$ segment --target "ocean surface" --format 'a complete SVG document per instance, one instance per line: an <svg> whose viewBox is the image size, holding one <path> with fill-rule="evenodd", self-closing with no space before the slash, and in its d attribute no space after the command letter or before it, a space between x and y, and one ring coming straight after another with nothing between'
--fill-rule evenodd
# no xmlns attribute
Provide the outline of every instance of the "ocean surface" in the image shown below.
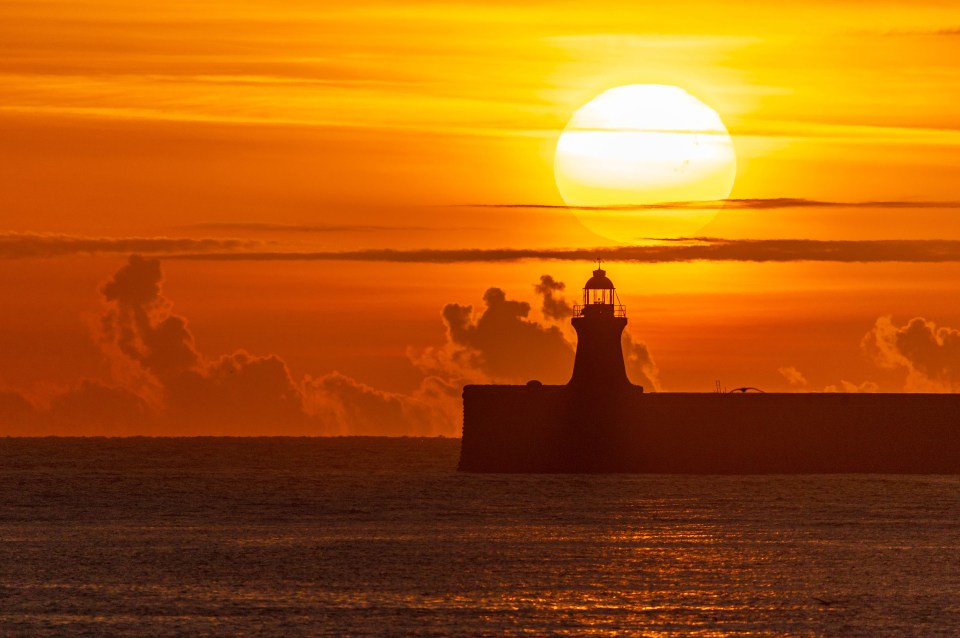
<svg viewBox="0 0 960 638"><path fill-rule="evenodd" d="M960 636L960 476L764 476L744 477L633 475L561 476L467 475L455 473L460 440L400 438L264 439L0 439L0 636L554 635L741 636Z"/></svg>

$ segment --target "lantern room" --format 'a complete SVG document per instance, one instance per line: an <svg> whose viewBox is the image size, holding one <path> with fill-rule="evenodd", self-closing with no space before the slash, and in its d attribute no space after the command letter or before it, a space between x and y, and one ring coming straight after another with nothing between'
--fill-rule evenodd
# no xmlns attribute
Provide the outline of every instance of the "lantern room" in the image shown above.
<svg viewBox="0 0 960 638"><path fill-rule="evenodd" d="M593 275L586 283L583 289L583 303L574 307L574 316L609 316L626 317L625 307L620 303L613 283L606 275L606 271L600 268L598 263L598 269L593 271Z"/></svg>

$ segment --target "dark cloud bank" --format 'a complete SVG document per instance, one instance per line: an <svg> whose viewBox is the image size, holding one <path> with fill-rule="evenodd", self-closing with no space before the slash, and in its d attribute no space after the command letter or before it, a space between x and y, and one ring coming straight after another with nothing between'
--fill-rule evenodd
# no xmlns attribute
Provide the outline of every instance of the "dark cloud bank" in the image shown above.
<svg viewBox="0 0 960 638"><path fill-rule="evenodd" d="M600 258L607 262L660 263L708 261L769 262L786 262L809 261L860 263L881 262L936 263L960 261L960 240L806 240L784 239L758 240L728 240L716 238L658 239L656 244L628 246L566 249L425 249L413 250L373 249L352 251L258 252L248 251L169 254L168 259L235 261L352 261L408 263L473 263L512 262L524 260L590 261Z"/></svg>
<svg viewBox="0 0 960 638"><path fill-rule="evenodd" d="M132 252L145 253L226 251L252 248L263 245L259 242L246 240L205 238L196 239L182 238L152 237L111 238L29 233L0 233L0 258L5 259L30 258L45 258L69 255L113 253L128 254Z"/></svg>
<svg viewBox="0 0 960 638"><path fill-rule="evenodd" d="M17 234L0 236L0 259L46 258L89 254L144 253L168 259L231 261L343 261L417 263L472 263L513 262L525 260L592 261L599 257L609 262L658 263L708 261L775 262L815 261L828 262L900 262L931 263L960 261L960 240L803 240L793 239L737 240L703 237L668 239L651 239L648 245L562 249L524 248L478 249L369 249L350 251L263 251L263 242L231 239L121 238L91 238Z"/></svg>
<svg viewBox="0 0 960 638"><path fill-rule="evenodd" d="M0 259L43 258L81 254L142 253L169 259L237 261L354 261L413 263L474 263L530 260L593 261L598 257L615 262L656 263L707 261L773 262L812 261L835 262L878 262L931 263L960 261L960 240L885 240L733 239L703 237L681 238L647 238L642 245L562 249L539 248L455 249L370 249L347 251L301 251L275 250L266 242L253 239L144 237L112 238L26 233L0 233ZM949 210L960 209L960 201L918 201L896 200L846 202L791 198L758 198L715 201L668 202L656 204L600 207L513 203L499 204L467 204L453 207L509 209L582 210L692 210L721 208L726 211L758 211L792 209L886 209L900 211L931 209ZM335 224L283 224L260 222L217 222L192 224L190 228L207 230L264 233L274 232L325 233L373 233L406 231L445 230L438 227Z"/></svg>
<svg viewBox="0 0 960 638"><path fill-rule="evenodd" d="M106 306L94 333L113 371L109 381L84 380L70 389L40 400L12 390L0 390L0 435L78 434L83 435L335 435L339 434L458 435L461 420L460 391L465 383L520 383L535 378L547 383L566 383L573 363L575 344L569 321L572 310L562 283L545 274L533 288L540 300L543 322L532 319L530 303L509 298L504 290L492 286L483 294L483 308L449 302L441 311L447 337L441 346L409 351L410 362L423 374L419 387L411 393L384 392L338 372L294 380L283 360L275 355L255 355L242 350L215 359L200 353L186 318L173 313L172 304L162 293L162 273L158 259L133 256L99 290ZM880 317L862 339L862 349L879 367L902 371L906 391L944 392L960 390L960 331L917 317L900 326L889 317ZM646 346L625 333L623 347L629 377L652 392L660 389L658 370ZM827 391L877 391L876 383L843 383ZM807 386L807 380L794 368L780 369L792 385Z"/></svg>
<svg viewBox="0 0 960 638"><path fill-rule="evenodd" d="M922 317L914 317L901 326L894 322L893 317L885 316L877 319L861 340L860 347L864 354L879 368L900 371L903 376L903 391L910 392L943 393L960 392L960 330L944 326ZM827 392L880 392L879 384L868 380L860 383L841 380L839 384L830 385L823 389ZM780 372L791 386L806 387L810 384L799 370L791 366L779 368Z"/></svg>
<svg viewBox="0 0 960 638"><path fill-rule="evenodd" d="M902 326L896 325L890 316L878 318L873 328L862 338L861 347L874 362L883 368L902 370L905 374L905 390L918 392L960 392L960 330L943 326L922 317L915 317Z"/></svg>
<svg viewBox="0 0 960 638"><path fill-rule="evenodd" d="M405 394L381 391L338 372L295 380L282 359L274 355L254 355L242 350L215 359L200 353L186 318L173 313L172 304L162 293L162 274L159 260L134 255L99 289L106 306L94 334L113 370L110 382L85 380L75 387L35 404L20 392L0 391L0 434L25 435L67 434L102 435L282 434L286 435L359 434L459 435L461 390L465 383L521 383L535 377L549 383L565 383L572 367L575 346L567 326L572 307L562 296L564 285L545 274L534 288L542 300L545 323L530 319L531 307L526 301L511 300L501 288L487 289L482 310L450 302L441 312L448 338L442 346L409 352L411 360L424 376L416 391ZM624 343L630 377L650 389L658 389L657 369L645 346L626 336Z"/></svg>

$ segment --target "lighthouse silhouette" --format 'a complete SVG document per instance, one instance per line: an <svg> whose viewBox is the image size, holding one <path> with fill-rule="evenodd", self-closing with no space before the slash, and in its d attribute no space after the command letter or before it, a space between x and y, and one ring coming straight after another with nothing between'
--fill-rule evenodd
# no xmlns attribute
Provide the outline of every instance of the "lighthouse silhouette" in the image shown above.
<svg viewBox="0 0 960 638"><path fill-rule="evenodd" d="M632 450L632 435L624 425L637 415L635 398L643 396L644 388L631 383L627 375L622 347L622 337L628 321L625 307L620 301L613 283L599 262L583 289L581 303L574 305L571 322L577 334L577 348L571 377L566 385L545 385L535 381L522 385L466 385L463 391L464 423L460 468L466 471L585 472L627 467L633 459L622 456Z"/></svg>
<svg viewBox="0 0 960 638"><path fill-rule="evenodd" d="M626 472L670 474L797 474L801 473L960 474L960 393L947 394L764 393L683 392L647 392L627 378L621 340L628 319L612 282L599 264L583 288L582 303L575 306L571 322L579 337L572 376L566 385L547 385L534 381L521 385L466 385L463 390L463 427L459 469L466 472L595 473Z"/></svg>
<svg viewBox="0 0 960 638"><path fill-rule="evenodd" d="M582 304L574 306L572 324L577 333L578 339L574 369L568 385L574 388L589 390L619 389L631 385L626 373L621 344L622 334L627 324L625 305L620 304L615 287L598 262L598 267L584 286Z"/></svg>

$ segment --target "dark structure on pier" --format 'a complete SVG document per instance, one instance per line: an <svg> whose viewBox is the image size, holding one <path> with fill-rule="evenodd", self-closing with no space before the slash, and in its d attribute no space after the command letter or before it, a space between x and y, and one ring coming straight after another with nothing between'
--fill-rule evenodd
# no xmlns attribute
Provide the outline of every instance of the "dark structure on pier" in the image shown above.
<svg viewBox="0 0 960 638"><path fill-rule="evenodd" d="M805 473L960 473L960 394L730 393L646 393L627 379L620 340L627 321L625 309L619 302L614 286L604 271L598 268L583 289L583 304L575 307L572 322L579 338L572 377L566 386L547 386L534 381L522 386L496 385L468 385L463 390L464 418L460 470L474 472L536 472L540 473L603 472L731 474Z"/></svg>

